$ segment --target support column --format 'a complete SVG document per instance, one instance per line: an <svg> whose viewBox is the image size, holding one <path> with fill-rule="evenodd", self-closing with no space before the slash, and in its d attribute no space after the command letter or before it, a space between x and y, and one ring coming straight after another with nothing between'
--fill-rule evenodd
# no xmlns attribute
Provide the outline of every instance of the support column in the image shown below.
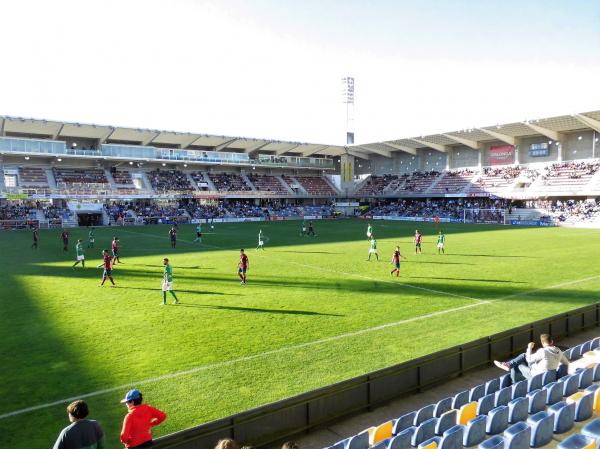
<svg viewBox="0 0 600 449"><path fill-rule="evenodd" d="M445 168L446 170L450 170L451 166L452 155L454 150L453 149L449 149L445 154L446 158L446 164Z"/></svg>
<svg viewBox="0 0 600 449"><path fill-rule="evenodd" d="M562 162L563 160L563 146L562 142L558 142L557 148L558 150L558 155L557 160L558 158L558 162Z"/></svg>
<svg viewBox="0 0 600 449"><path fill-rule="evenodd" d="M478 169L481 170L482 166L483 153L483 149L480 149L478 152Z"/></svg>
<svg viewBox="0 0 600 449"><path fill-rule="evenodd" d="M355 157L351 155L347 154L342 154L340 157L340 186L342 190L347 193L352 189L354 184L355 164Z"/></svg>

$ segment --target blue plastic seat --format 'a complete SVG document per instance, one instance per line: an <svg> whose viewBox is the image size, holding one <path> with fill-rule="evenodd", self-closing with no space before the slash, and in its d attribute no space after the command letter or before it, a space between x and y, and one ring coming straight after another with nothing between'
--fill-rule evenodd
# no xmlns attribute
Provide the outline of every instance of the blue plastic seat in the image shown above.
<svg viewBox="0 0 600 449"><path fill-rule="evenodd" d="M485 387L485 395L489 394L494 393L499 390L500 386L500 379L496 378L486 382Z"/></svg>
<svg viewBox="0 0 600 449"><path fill-rule="evenodd" d="M444 413L452 409L452 404L453 398L449 397L441 400L436 403L434 409L434 417L439 417Z"/></svg>
<svg viewBox="0 0 600 449"><path fill-rule="evenodd" d="M528 418L529 398L518 397L514 399L508 403L509 415L509 423L512 424L522 421L526 420Z"/></svg>
<svg viewBox="0 0 600 449"><path fill-rule="evenodd" d="M495 402L495 393L494 393L483 396L478 402L477 407L477 415L486 415L490 410L494 408Z"/></svg>
<svg viewBox="0 0 600 449"><path fill-rule="evenodd" d="M529 449L529 445L531 437L531 429L529 425L525 422L521 421L511 426L505 430L504 435L505 445L505 449Z"/></svg>
<svg viewBox="0 0 600 449"><path fill-rule="evenodd" d="M573 356L574 350L574 348L570 348L564 351L565 358L566 357L570 362L574 360Z"/></svg>
<svg viewBox="0 0 600 449"><path fill-rule="evenodd" d="M531 392L542 388L542 386L543 372L539 374L535 375L528 380L527 392Z"/></svg>
<svg viewBox="0 0 600 449"><path fill-rule="evenodd" d="M481 384L471 388L469 398L469 402L479 401L478 400L485 395L485 384Z"/></svg>
<svg viewBox="0 0 600 449"><path fill-rule="evenodd" d="M435 429L437 422L438 418L432 418L425 421L418 426L412 437L411 441L411 445L415 447L424 441L429 439L435 436Z"/></svg>
<svg viewBox="0 0 600 449"><path fill-rule="evenodd" d="M463 449L463 437L464 431L463 426L456 425L445 431L442 437L440 442L438 444L437 449Z"/></svg>
<svg viewBox="0 0 600 449"><path fill-rule="evenodd" d="M392 433L396 435L405 430L413 426L414 421L416 416L416 412L414 411L403 415L395 420Z"/></svg>
<svg viewBox="0 0 600 449"><path fill-rule="evenodd" d="M485 441L478 445L478 449L504 449L504 439L501 435L497 435Z"/></svg>
<svg viewBox="0 0 600 449"><path fill-rule="evenodd" d="M463 440L463 445L466 447L472 447L482 442L486 437L486 430L487 416L481 415L473 419L468 422L464 429Z"/></svg>
<svg viewBox="0 0 600 449"><path fill-rule="evenodd" d="M370 449L388 449L389 441L390 443L391 438L389 438L381 441L380 441L372 446L371 447Z"/></svg>
<svg viewBox="0 0 600 449"><path fill-rule="evenodd" d="M388 449L408 449L412 448L411 442L414 434L417 428L413 426L403 430L391 439Z"/></svg>
<svg viewBox="0 0 600 449"><path fill-rule="evenodd" d="M563 382L563 397L568 397L577 392L579 383L579 374L575 374L570 376L565 377Z"/></svg>
<svg viewBox="0 0 600 449"><path fill-rule="evenodd" d="M591 340L591 350L594 350L600 346L600 337L597 337Z"/></svg>
<svg viewBox="0 0 600 449"><path fill-rule="evenodd" d="M495 435L504 431L508 426L508 406L498 406L490 411L488 414L488 418L486 428L486 433L490 435Z"/></svg>
<svg viewBox="0 0 600 449"><path fill-rule="evenodd" d="M508 387L512 385L512 380L510 374L505 374L500 377L499 380L500 383L499 388L503 388Z"/></svg>
<svg viewBox="0 0 600 449"><path fill-rule="evenodd" d="M593 381L595 382L600 381L600 363L593 368Z"/></svg>
<svg viewBox="0 0 600 449"><path fill-rule="evenodd" d="M591 348L592 340L590 340L580 345L582 346L581 353L582 355L586 353L587 352L591 351Z"/></svg>
<svg viewBox="0 0 600 449"><path fill-rule="evenodd" d="M546 385L542 388L547 391L546 405L551 405L558 402L562 400L563 396L563 384L559 382L553 382Z"/></svg>
<svg viewBox="0 0 600 449"><path fill-rule="evenodd" d="M575 412L574 421L577 422L585 421L592 417L593 411L593 403L594 393L590 392L586 392L575 404Z"/></svg>
<svg viewBox="0 0 600 449"><path fill-rule="evenodd" d="M455 395L452 402L452 408L457 410L461 407L469 402L469 392L470 391L466 390Z"/></svg>
<svg viewBox="0 0 600 449"><path fill-rule="evenodd" d="M591 385L593 381L593 369L591 368L585 368L578 373L579 378L578 381L578 388L580 389L584 389Z"/></svg>
<svg viewBox="0 0 600 449"><path fill-rule="evenodd" d="M369 448L369 432L362 432L350 438L347 445L347 449L365 449Z"/></svg>
<svg viewBox="0 0 600 449"><path fill-rule="evenodd" d="M527 423L532 429L531 433L530 448L536 448L544 446L550 442L553 436L554 416L544 411L542 411L533 415L527 419Z"/></svg>
<svg viewBox="0 0 600 449"><path fill-rule="evenodd" d="M600 388L600 384L592 384L583 391L588 392L592 392L592 393L599 388Z"/></svg>
<svg viewBox="0 0 600 449"><path fill-rule="evenodd" d="M445 413L437 419L435 430L435 434L439 436L443 435L445 431L451 428L456 425L457 415L457 410L453 409Z"/></svg>
<svg viewBox="0 0 600 449"><path fill-rule="evenodd" d="M557 371L555 370L550 370L543 373L542 382L542 386L544 386L557 380Z"/></svg>
<svg viewBox="0 0 600 449"><path fill-rule="evenodd" d="M565 439L558 444L558 449L585 449L596 448L596 441L592 438L584 435L578 434L574 434Z"/></svg>
<svg viewBox="0 0 600 449"><path fill-rule="evenodd" d="M548 408L548 412L554 416L554 420L553 431L556 434L561 434L567 432L572 429L574 425L575 409L575 404L567 404L564 400L553 405Z"/></svg>
<svg viewBox="0 0 600 449"><path fill-rule="evenodd" d="M348 443L350 439L351 438L347 438L332 445L329 449L346 449Z"/></svg>
<svg viewBox="0 0 600 449"><path fill-rule="evenodd" d="M494 404L496 407L502 405L507 405L510 400L512 395L512 391L511 387L506 387L499 390L495 393L495 400Z"/></svg>
<svg viewBox="0 0 600 449"><path fill-rule="evenodd" d="M529 414L534 414L545 409L546 404L547 392L546 390L535 390L527 394L527 398L529 399L529 408L528 410Z"/></svg>
<svg viewBox="0 0 600 449"><path fill-rule="evenodd" d="M422 409L417 410L416 415L414 421L414 425L417 426L422 423L432 418L433 418L433 414L435 406L433 405L427 405L427 406L420 408Z"/></svg>
<svg viewBox="0 0 600 449"><path fill-rule="evenodd" d="M572 348L572 354L571 352L572 360L576 360L580 358L581 358L582 353L581 348L582 350L582 346L581 344Z"/></svg>
<svg viewBox="0 0 600 449"><path fill-rule="evenodd" d="M560 364L557 370L557 380L560 379L568 374L568 366L563 364Z"/></svg>
<svg viewBox="0 0 600 449"><path fill-rule="evenodd" d="M582 434L593 438L598 442L600 441L600 419L594 419L583 427L581 431Z"/></svg>
<svg viewBox="0 0 600 449"><path fill-rule="evenodd" d="M523 381L519 381L512 385L512 399L514 399L518 397L525 397L527 393L527 381L525 380L521 380Z"/></svg>

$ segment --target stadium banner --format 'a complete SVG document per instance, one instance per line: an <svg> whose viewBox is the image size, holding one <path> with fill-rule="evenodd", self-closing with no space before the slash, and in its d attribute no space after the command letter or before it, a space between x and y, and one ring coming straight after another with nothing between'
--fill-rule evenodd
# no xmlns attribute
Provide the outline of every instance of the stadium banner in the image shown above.
<svg viewBox="0 0 600 449"><path fill-rule="evenodd" d="M68 201L67 206L71 211L76 212L91 212L102 213L103 209L103 203L94 203L74 201Z"/></svg>
<svg viewBox="0 0 600 449"><path fill-rule="evenodd" d="M356 202L336 202L334 205L337 207L358 207L360 203Z"/></svg>
<svg viewBox="0 0 600 449"><path fill-rule="evenodd" d="M17 193L19 194L12 193L8 193L6 194L6 198L8 201L12 201L28 199L28 194L24 193Z"/></svg>
<svg viewBox="0 0 600 449"><path fill-rule="evenodd" d="M221 223L228 223L251 222L256 222L265 221L264 217L224 217L226 218L204 219L192 219L189 223L196 224L200 224Z"/></svg>
<svg viewBox="0 0 600 449"><path fill-rule="evenodd" d="M535 220L511 220L510 224L512 225L521 226L532 226L547 227L551 227L556 226L554 223L545 221Z"/></svg>
<svg viewBox="0 0 600 449"><path fill-rule="evenodd" d="M510 145L501 145L497 146L491 146L489 150L489 161L490 165L504 165L513 164L515 155L514 146Z"/></svg>
<svg viewBox="0 0 600 449"><path fill-rule="evenodd" d="M374 216L371 218L375 220L396 221L402 221L423 222L432 222L435 220L430 217L421 217L399 216ZM462 221L461 219L449 218L444 218L440 217L438 221L445 223L461 223Z"/></svg>

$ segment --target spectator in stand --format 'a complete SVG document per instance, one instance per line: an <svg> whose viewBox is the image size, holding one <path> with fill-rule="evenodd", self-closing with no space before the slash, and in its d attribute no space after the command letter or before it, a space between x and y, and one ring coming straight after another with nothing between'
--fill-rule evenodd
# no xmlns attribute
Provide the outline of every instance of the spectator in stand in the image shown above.
<svg viewBox="0 0 600 449"><path fill-rule="evenodd" d="M137 388L129 391L121 402L127 404L128 412L124 419L120 440L126 448L132 449L151 447L153 443L151 431L151 428L160 424L166 419L167 415L163 412L149 405L143 403L142 393Z"/></svg>
<svg viewBox="0 0 600 449"><path fill-rule="evenodd" d="M511 373L512 382L515 383L524 378L529 379L538 374L557 369L560 363L568 366L569 361L560 349L555 346L549 334L541 334L540 339L542 346L534 353L532 353L535 343L533 342L528 343L526 352L506 362L493 361L495 365L500 368Z"/></svg>
<svg viewBox="0 0 600 449"><path fill-rule="evenodd" d="M299 449L299 447L297 443L293 441L287 441L282 445L282 449Z"/></svg>
<svg viewBox="0 0 600 449"><path fill-rule="evenodd" d="M217 443L214 449L240 449L239 445L235 440L231 439L222 439L217 442Z"/></svg>
<svg viewBox="0 0 600 449"><path fill-rule="evenodd" d="M53 449L104 449L104 434L102 429L97 421L86 419L89 413L88 404L82 400L77 400L68 405L67 410L68 419L72 423L62 430L54 444Z"/></svg>

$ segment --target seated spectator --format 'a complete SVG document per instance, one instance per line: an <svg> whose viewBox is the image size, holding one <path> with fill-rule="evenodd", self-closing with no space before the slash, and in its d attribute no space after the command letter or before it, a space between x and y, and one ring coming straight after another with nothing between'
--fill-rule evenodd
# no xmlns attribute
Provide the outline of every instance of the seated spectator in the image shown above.
<svg viewBox="0 0 600 449"><path fill-rule="evenodd" d="M540 339L542 346L534 354L532 351L535 343L530 341L525 352L506 362L493 361L496 366L506 371L510 371L513 384L523 378L528 379L538 374L557 369L560 364L568 365L569 361L560 349L555 346L549 334L541 334Z"/></svg>
<svg viewBox="0 0 600 449"><path fill-rule="evenodd" d="M214 449L240 449L239 445L235 440L231 439L223 439L218 441Z"/></svg>
<svg viewBox="0 0 600 449"><path fill-rule="evenodd" d="M77 400L68 405L67 410L68 418L71 424L62 430L54 444L53 449L104 449L104 433L97 421L85 419L89 415L89 410L86 402L82 400Z"/></svg>

